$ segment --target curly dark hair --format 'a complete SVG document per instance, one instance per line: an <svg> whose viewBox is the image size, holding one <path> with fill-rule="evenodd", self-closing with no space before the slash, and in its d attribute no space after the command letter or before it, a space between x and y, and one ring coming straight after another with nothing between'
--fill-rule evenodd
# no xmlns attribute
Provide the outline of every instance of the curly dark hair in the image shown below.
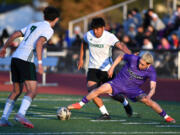
<svg viewBox="0 0 180 135"><path fill-rule="evenodd" d="M52 21L58 17L60 16L60 15L59 11L55 8L51 6L49 6L45 8L43 12L44 14L44 19L47 20Z"/></svg>
<svg viewBox="0 0 180 135"><path fill-rule="evenodd" d="M105 22L103 18L99 17L95 17L97 18L93 18L91 23L91 27L92 29L96 28L103 27L105 26Z"/></svg>

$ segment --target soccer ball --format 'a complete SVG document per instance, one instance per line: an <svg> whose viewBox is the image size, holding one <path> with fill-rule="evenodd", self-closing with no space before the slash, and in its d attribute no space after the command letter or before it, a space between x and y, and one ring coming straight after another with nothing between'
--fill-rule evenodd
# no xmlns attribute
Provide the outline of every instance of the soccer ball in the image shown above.
<svg viewBox="0 0 180 135"><path fill-rule="evenodd" d="M71 113L66 107L60 107L59 109L58 107L57 114L57 118L61 120L66 120L70 119Z"/></svg>

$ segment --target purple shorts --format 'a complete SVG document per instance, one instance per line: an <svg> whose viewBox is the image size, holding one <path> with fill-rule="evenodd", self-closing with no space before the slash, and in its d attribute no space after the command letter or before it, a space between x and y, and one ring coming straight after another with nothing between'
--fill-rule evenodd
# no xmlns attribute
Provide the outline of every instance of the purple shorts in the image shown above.
<svg viewBox="0 0 180 135"><path fill-rule="evenodd" d="M135 102L141 99L145 96L146 96L145 92L139 88L135 86L134 88L132 85L128 85L120 81L116 82L116 80L111 80L113 81L106 82L109 83L111 85L112 89L113 93L112 91L112 96L114 96L118 94L122 94L126 96L131 100L134 102Z"/></svg>

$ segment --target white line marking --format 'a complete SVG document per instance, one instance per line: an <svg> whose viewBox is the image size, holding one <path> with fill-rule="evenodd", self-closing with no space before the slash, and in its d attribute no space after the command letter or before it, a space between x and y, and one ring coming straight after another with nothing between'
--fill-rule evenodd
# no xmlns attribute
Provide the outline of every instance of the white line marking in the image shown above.
<svg viewBox="0 0 180 135"><path fill-rule="evenodd" d="M52 99L49 97L45 98L36 98L32 101L79 101L83 98L57 98L53 99L54 97ZM0 101L5 101L8 99L6 98L0 98ZM103 99L103 101L111 101L111 99ZM22 98L17 99L20 100L22 100Z"/></svg>
<svg viewBox="0 0 180 135"><path fill-rule="evenodd" d="M154 134L152 135L156 134L158 135L163 134L161 135L170 134L177 134L179 135L180 133L180 132L170 132L166 131L168 132L53 132L55 133L50 132L46 132L30 133L19 133L21 132L15 133L0 133L0 135L2 134L3 135L28 135L26 134L31 135L37 135L35 134L42 135L67 135L72 134L76 134L80 135L78 134L84 134L82 135L87 134L105 134L110 135L108 134L113 134L117 135L115 134L126 135L141 135L139 134L143 135L148 134Z"/></svg>
<svg viewBox="0 0 180 135"><path fill-rule="evenodd" d="M125 120L89 120L92 122L123 122L127 120Z"/></svg>
<svg viewBox="0 0 180 135"><path fill-rule="evenodd" d="M146 123L140 122L126 122L121 124L128 125L156 125L161 123L158 122L144 122Z"/></svg>
<svg viewBox="0 0 180 135"><path fill-rule="evenodd" d="M175 127L180 128L180 125L158 125L155 127Z"/></svg>

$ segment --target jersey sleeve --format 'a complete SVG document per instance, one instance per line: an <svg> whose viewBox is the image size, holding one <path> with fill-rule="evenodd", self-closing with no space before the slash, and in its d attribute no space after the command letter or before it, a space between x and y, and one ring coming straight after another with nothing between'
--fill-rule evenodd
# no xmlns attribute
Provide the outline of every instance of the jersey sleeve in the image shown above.
<svg viewBox="0 0 180 135"><path fill-rule="evenodd" d="M156 78L157 74L156 76L156 71L154 67L152 66L150 69L150 71L148 75L148 76L150 80L151 81L152 81L156 82Z"/></svg>
<svg viewBox="0 0 180 135"><path fill-rule="evenodd" d="M45 32L42 32L40 36L45 37L47 40L48 41L52 36L54 32L52 29L48 29L50 30L46 30Z"/></svg>
<svg viewBox="0 0 180 135"><path fill-rule="evenodd" d="M113 34L111 34L110 39L111 45L114 46L118 41L119 43L119 39Z"/></svg>
<svg viewBox="0 0 180 135"><path fill-rule="evenodd" d="M85 33L83 37L84 41L87 43L88 43L87 38L87 33Z"/></svg>
<svg viewBox="0 0 180 135"><path fill-rule="evenodd" d="M138 58L140 58L140 57L135 55L129 54L124 54L123 59L125 61L132 64L136 63Z"/></svg>
<svg viewBox="0 0 180 135"><path fill-rule="evenodd" d="M20 30L24 37L26 31L28 27L29 26L25 27L21 29Z"/></svg>

